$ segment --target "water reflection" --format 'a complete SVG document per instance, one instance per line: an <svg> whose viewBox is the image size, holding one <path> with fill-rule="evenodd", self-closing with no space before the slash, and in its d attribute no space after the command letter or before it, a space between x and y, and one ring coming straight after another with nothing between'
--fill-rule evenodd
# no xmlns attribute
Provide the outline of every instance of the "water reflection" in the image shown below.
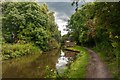
<svg viewBox="0 0 120 80"><path fill-rule="evenodd" d="M68 61L68 57L65 57L65 53L61 50L61 54L59 58L58 57L58 62L56 64L56 68L58 72L58 74L64 73L65 70L67 66L65 65L68 64L69 60Z"/></svg>
<svg viewBox="0 0 120 80"><path fill-rule="evenodd" d="M55 69L56 62L59 56L60 50L54 49L56 50L49 51L45 53L41 54L43 55L38 54L23 56L24 57L8 60L3 62L2 67L2 77L5 78L42 78L46 76L45 70L46 66L48 66L54 69Z"/></svg>
<svg viewBox="0 0 120 80"><path fill-rule="evenodd" d="M46 75L45 69L47 65L48 66L53 69L57 69L57 70L59 74L64 73L65 69L70 66L66 66L70 64L68 63L71 63L72 59L71 59L75 54L76 53L72 52L65 51L65 54L62 50L60 51L59 49L55 49L51 51L48 51L48 52L41 54L43 55L37 54L31 55L20 57L22 58L19 58L3 61L2 68L2 77L5 78L44 78ZM60 58L59 56L60 53Z"/></svg>

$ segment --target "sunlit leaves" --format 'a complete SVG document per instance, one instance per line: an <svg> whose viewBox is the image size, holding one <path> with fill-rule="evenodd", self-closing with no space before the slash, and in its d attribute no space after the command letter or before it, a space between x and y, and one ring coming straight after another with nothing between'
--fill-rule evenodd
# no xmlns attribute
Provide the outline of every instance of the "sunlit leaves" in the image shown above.
<svg viewBox="0 0 120 80"><path fill-rule="evenodd" d="M51 12L51 15L46 4L40 4L33 2L7 2L2 4L3 18L2 17L3 22L2 25L3 31L3 36L7 42L16 43L20 40L23 40L27 42L31 42L38 46L39 47L43 50L47 50L49 48L48 43L48 41L52 38L54 38L59 41L60 34L54 20L54 13Z"/></svg>

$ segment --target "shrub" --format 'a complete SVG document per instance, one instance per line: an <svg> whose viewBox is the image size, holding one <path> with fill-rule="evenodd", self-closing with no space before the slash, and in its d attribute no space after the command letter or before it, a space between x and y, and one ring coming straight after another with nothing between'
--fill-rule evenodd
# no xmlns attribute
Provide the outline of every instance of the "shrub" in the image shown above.
<svg viewBox="0 0 120 80"><path fill-rule="evenodd" d="M41 53L41 50L37 47L31 44L32 43L20 44L9 44L5 43L7 44L3 44L2 49L2 54L3 58L2 56L3 60L11 58L21 57L21 56L29 54Z"/></svg>

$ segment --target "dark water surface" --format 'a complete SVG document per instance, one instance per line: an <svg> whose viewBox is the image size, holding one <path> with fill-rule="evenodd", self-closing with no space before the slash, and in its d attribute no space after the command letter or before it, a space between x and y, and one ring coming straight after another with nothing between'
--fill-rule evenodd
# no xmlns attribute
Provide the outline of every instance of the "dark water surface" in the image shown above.
<svg viewBox="0 0 120 80"><path fill-rule="evenodd" d="M19 58L9 60L3 61L2 66L2 77L5 78L41 78L45 77L45 70L46 66L50 66L48 67L55 69L55 66L57 61L60 54L60 50L56 49L55 50L49 51L48 52L41 54L43 55L39 54L35 54L26 56Z"/></svg>

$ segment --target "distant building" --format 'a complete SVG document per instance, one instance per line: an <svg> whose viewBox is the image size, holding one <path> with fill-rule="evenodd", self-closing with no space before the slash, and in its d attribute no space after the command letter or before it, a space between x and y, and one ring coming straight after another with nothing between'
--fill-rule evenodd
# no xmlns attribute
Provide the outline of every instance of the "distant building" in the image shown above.
<svg viewBox="0 0 120 80"><path fill-rule="evenodd" d="M65 47L74 47L76 44L77 43L69 40L66 40L65 43Z"/></svg>

